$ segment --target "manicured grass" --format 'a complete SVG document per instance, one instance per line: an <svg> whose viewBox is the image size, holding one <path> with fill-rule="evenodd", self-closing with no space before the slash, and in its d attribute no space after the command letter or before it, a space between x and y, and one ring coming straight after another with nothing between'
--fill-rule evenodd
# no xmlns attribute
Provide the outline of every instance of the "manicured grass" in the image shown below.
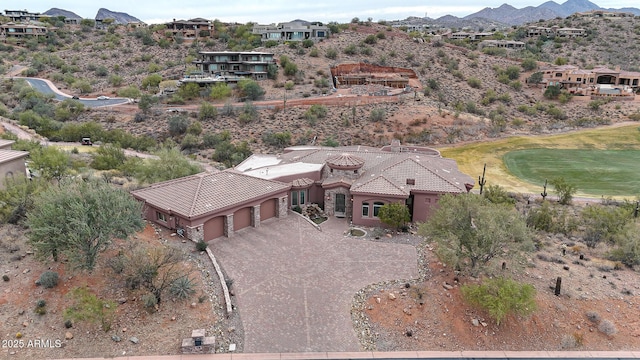
<svg viewBox="0 0 640 360"><path fill-rule="evenodd" d="M477 178L482 174L483 164L487 164L486 180L488 185L499 185L510 191L525 193L538 193L542 190L543 178L542 182L530 183L516 176L509 171L503 161L503 156L510 151L541 148L554 149L629 150L640 150L640 128L637 124L628 126L614 127L602 129L593 129L556 135L542 136L523 136L513 137L487 142L476 143L455 147L439 149L443 157L451 158L456 160L461 171L475 178L477 190ZM602 194L592 194L578 187L578 195L593 195L598 197ZM640 190L627 195L635 197Z"/></svg>
<svg viewBox="0 0 640 360"><path fill-rule="evenodd" d="M552 179L558 177L563 177L582 192L589 194L611 196L632 196L640 194L640 150L593 150L571 149L540 149L533 149L512 151L505 154L503 160L509 172L518 177L533 184L543 184L546 179Z"/></svg>

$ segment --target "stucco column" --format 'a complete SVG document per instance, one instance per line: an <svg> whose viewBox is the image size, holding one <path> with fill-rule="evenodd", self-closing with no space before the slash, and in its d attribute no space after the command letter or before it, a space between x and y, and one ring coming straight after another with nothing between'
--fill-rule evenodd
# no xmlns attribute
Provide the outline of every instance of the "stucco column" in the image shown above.
<svg viewBox="0 0 640 360"><path fill-rule="evenodd" d="M204 241L204 236L203 225L201 224L202 225L192 226L194 227L186 226L184 227L185 231L185 236L189 239L195 242Z"/></svg>
<svg viewBox="0 0 640 360"><path fill-rule="evenodd" d="M260 225L261 220L260 215L260 205L256 205L251 208L252 215L252 221L251 225L254 227L259 227Z"/></svg>
<svg viewBox="0 0 640 360"><path fill-rule="evenodd" d="M287 217L288 211L288 195L285 195L285 196L278 198L278 201L276 205L276 216L279 218L283 217Z"/></svg>
<svg viewBox="0 0 640 360"><path fill-rule="evenodd" d="M224 220L224 235L229 238L233 237L234 231L234 219L233 214L229 214L228 216L227 214Z"/></svg>

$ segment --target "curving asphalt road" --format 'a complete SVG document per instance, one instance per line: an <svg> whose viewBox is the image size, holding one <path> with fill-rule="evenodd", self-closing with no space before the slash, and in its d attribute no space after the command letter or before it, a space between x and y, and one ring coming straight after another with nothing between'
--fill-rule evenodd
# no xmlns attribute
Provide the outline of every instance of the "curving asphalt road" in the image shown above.
<svg viewBox="0 0 640 360"><path fill-rule="evenodd" d="M37 78L30 78L24 77L23 79L29 83L36 90L46 95L53 95L56 100L63 101L73 97L62 92L49 81ZM81 98L77 100L85 106L93 108L98 107L113 106L127 104L131 102L129 99L123 98L112 98L108 100L102 100L85 98Z"/></svg>

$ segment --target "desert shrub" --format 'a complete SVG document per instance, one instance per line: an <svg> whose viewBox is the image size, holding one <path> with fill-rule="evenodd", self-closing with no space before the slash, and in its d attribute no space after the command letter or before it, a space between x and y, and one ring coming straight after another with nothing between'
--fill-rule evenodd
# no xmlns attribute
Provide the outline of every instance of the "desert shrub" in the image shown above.
<svg viewBox="0 0 640 360"><path fill-rule="evenodd" d="M636 224L628 224L616 237L615 248L609 251L607 255L609 260L620 262L625 265L631 267L636 265L640 265L640 233Z"/></svg>
<svg viewBox="0 0 640 360"><path fill-rule="evenodd" d="M309 55L309 56L314 57L318 57L319 55L318 49L315 47L314 47L310 50Z"/></svg>
<svg viewBox="0 0 640 360"><path fill-rule="evenodd" d="M206 251L208 244L204 241L201 240L197 242L195 246L197 251Z"/></svg>
<svg viewBox="0 0 640 360"><path fill-rule="evenodd" d="M467 81L468 85L473 88L477 88L476 89L481 87L481 80L475 77L470 77Z"/></svg>
<svg viewBox="0 0 640 360"><path fill-rule="evenodd" d="M600 322L601 319L600 314L594 311L587 311L585 314L585 315L589 321L593 322L591 323L596 323Z"/></svg>
<svg viewBox="0 0 640 360"><path fill-rule="evenodd" d="M39 279L41 285L45 288L51 288L55 287L58 283L59 279L58 273L56 272L51 271L47 271L43 273L42 273Z"/></svg>
<svg viewBox="0 0 640 360"><path fill-rule="evenodd" d="M173 281L170 287L169 291L171 295L178 299L185 299L194 294L196 289L194 289L195 285L191 279L185 276L177 279Z"/></svg>
<svg viewBox="0 0 640 360"><path fill-rule="evenodd" d="M174 116L169 119L168 127L169 133L172 136L181 135L185 133L189 125L189 119L184 116Z"/></svg>
<svg viewBox="0 0 640 360"><path fill-rule="evenodd" d="M337 54L338 54L337 50L334 48L328 48L325 52L325 56L328 58L333 60L337 58Z"/></svg>
<svg viewBox="0 0 640 360"><path fill-rule="evenodd" d="M631 211L622 207L592 205L585 208L582 212L580 217L582 225L584 226L584 232L583 239L586 245L593 248L600 242L614 243L617 235L621 233L627 223L631 218Z"/></svg>
<svg viewBox="0 0 640 360"><path fill-rule="evenodd" d="M531 58L527 58L523 60L521 64L522 68L526 71L531 71L536 69L537 67L537 62L535 59Z"/></svg>
<svg viewBox="0 0 640 360"><path fill-rule="evenodd" d="M372 35L369 35L365 38L364 43L372 45L377 43L377 39L378 39L375 35L371 34Z"/></svg>
<svg viewBox="0 0 640 360"><path fill-rule="evenodd" d="M371 110L370 117L370 121L374 122L378 122L383 121L386 117L386 110L385 110L381 108L376 108Z"/></svg>
<svg viewBox="0 0 640 360"><path fill-rule="evenodd" d="M46 301L44 299L40 299L36 301L36 307L41 308L45 307L46 305Z"/></svg>
<svg viewBox="0 0 640 360"><path fill-rule="evenodd" d="M291 139L291 133L286 131L284 132L280 132L276 133L268 132L263 134L262 137L263 142L269 145L274 147L283 148L290 145Z"/></svg>
<svg viewBox="0 0 640 360"><path fill-rule="evenodd" d="M605 319L606 320L602 320L598 326L598 330L603 333L609 336L611 336L617 333L617 329L615 325L611 320Z"/></svg>
<svg viewBox="0 0 640 360"><path fill-rule="evenodd" d="M355 44L351 44L349 45L343 49L343 53L347 54L348 55L356 55L358 52L358 50Z"/></svg>
<svg viewBox="0 0 640 360"><path fill-rule="evenodd" d="M157 299L155 295L151 293L147 293L141 297L142 302L146 308L148 308L153 309L158 303Z"/></svg>
<svg viewBox="0 0 640 360"><path fill-rule="evenodd" d="M508 314L515 313L522 315L527 315L534 311L536 307L535 298L535 289L532 285L520 283L510 279L502 278L486 279L481 285L463 285L461 288L462 295L466 301L487 311L488 313L496 322L499 325Z"/></svg>
<svg viewBox="0 0 640 360"><path fill-rule="evenodd" d="M576 189L575 185L568 183L563 177L559 177L553 179L549 182L554 188L558 196L558 202L563 205L567 205L570 204L577 189Z"/></svg>
<svg viewBox="0 0 640 360"><path fill-rule="evenodd" d="M484 197L494 204L515 204L515 199L509 196L509 195L501 186L497 185L491 185L486 188L483 192Z"/></svg>
<svg viewBox="0 0 640 360"><path fill-rule="evenodd" d="M228 98L230 95L231 97L232 92L231 88L225 83L218 83L212 87L210 91L209 95L212 99L216 100Z"/></svg>

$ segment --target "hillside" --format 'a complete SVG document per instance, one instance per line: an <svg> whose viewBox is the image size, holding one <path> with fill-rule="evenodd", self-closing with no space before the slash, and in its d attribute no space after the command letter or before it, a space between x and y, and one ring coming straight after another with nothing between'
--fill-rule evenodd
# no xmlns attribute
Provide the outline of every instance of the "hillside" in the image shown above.
<svg viewBox="0 0 640 360"><path fill-rule="evenodd" d="M587 106L588 99L576 98L565 104L544 99L540 88L525 86L525 79L531 74L523 72L518 61L439 42L432 43L415 41L405 33L377 24L349 24L339 33L311 48L281 44L271 48L255 48L260 51L273 51L277 57L286 56L297 66L298 71L292 76L285 76L281 67L277 79L261 81L260 85L266 90L264 101L271 101L270 106L281 105L285 95L284 82L291 81L296 85L285 94L290 105L294 99L305 99L321 95L332 64L354 62L368 62L381 65L410 68L418 74L421 87L416 95L412 93L387 99L393 101L371 106L365 103L366 98L344 98L340 106L328 106L325 118L309 120L305 115L307 106L287 107L286 111L260 109L256 119L247 123L239 122L239 113L229 114L219 111L215 121L201 121L203 132L197 140L199 144L193 151L207 158L214 151L202 144L202 135L228 130L233 141L247 140L253 152L278 152L283 144L272 144L264 134L290 133L290 144L307 144L315 137L319 143L336 142L341 145L365 144L375 146L387 144L395 137L406 143L437 145L517 134L554 132L624 120L638 110L635 103L604 104L596 112ZM180 78L200 50L224 50L239 43L232 38L229 43L223 43L224 36L193 44L166 41L161 34L125 26L113 26L109 31L83 30L77 26L64 26L51 41L57 50L52 53L44 52L44 45L36 46L32 56L21 59L20 51L6 52L8 62L30 66L28 73L52 80L59 88L68 93L76 93L77 80L89 82L92 95L106 94L112 96L130 84L141 89L145 78L152 74L160 74L163 80ZM96 121L108 129L120 128L134 134L146 134L160 141L169 137L168 120L176 115L165 112L161 103L148 116L136 118L137 108L133 106L94 110L81 114L77 122ZM603 56L595 52L590 55L588 43L584 42L580 52L571 49L579 45L568 42L556 47L553 42L546 42L541 48L565 49L570 63L579 61L577 55L591 56L584 64ZM191 113L190 122L195 121L201 98L181 105ZM505 81L499 77L509 66L520 70L517 79ZM218 31L230 34L241 33L243 25L229 25L222 27L218 23ZM383 111L385 121L371 121L372 110ZM3 101L10 110L19 104L6 95ZM228 101L239 101L235 96L227 100L212 101L221 108ZM543 51L539 58L552 60L551 55ZM184 136L176 135L172 139L181 144ZM599 35L608 33L598 28L593 32ZM626 26L634 26L631 18ZM599 43L606 40L594 37Z"/></svg>

